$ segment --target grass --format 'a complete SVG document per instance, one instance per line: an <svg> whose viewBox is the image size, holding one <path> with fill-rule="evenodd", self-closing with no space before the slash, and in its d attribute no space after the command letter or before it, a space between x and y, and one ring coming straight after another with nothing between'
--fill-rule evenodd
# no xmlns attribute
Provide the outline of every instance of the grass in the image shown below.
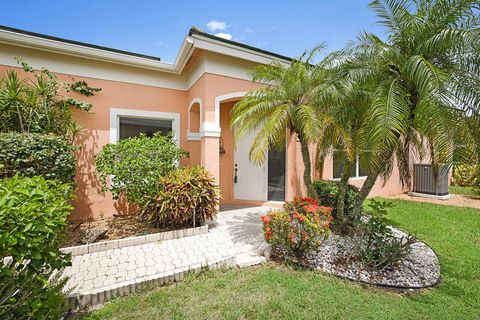
<svg viewBox="0 0 480 320"><path fill-rule="evenodd" d="M458 194L463 195L475 197L480 197L480 196L479 192L472 187L464 186L450 186L449 188L449 192L454 194Z"/></svg>
<svg viewBox="0 0 480 320"><path fill-rule="evenodd" d="M397 200L388 217L391 223L403 229L413 232L432 247L439 257L442 269L442 283L436 287L407 295L346 281L318 272L292 269L284 266L268 265L259 268L213 271L191 277L176 286L163 287L147 292L117 299L85 317L85 319L269 319L466 319L480 319L480 210Z"/></svg>

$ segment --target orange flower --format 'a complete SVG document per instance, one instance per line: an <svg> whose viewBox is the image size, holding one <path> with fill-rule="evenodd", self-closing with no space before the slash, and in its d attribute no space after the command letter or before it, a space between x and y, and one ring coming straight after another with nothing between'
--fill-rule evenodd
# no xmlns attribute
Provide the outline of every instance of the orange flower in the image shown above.
<svg viewBox="0 0 480 320"><path fill-rule="evenodd" d="M268 215L265 215L261 217L261 221L262 220L264 224L266 224L270 223L271 219Z"/></svg>

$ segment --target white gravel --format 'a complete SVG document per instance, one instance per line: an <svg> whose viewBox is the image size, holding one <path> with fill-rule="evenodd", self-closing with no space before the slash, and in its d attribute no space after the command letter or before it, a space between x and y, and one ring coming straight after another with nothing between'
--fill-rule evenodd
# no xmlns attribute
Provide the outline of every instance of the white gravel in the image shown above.
<svg viewBox="0 0 480 320"><path fill-rule="evenodd" d="M432 249L422 242L417 242L412 245L410 254L391 269L386 269L379 271L365 269L360 262L351 259L347 262L345 258L350 250L354 245L355 239L343 237L332 234L330 238L325 241L317 252L306 254L306 263L311 267L347 279L383 286L395 287L404 289L421 288L432 286L438 283L440 279L440 268L437 256ZM394 234L398 237L405 235L402 231L392 228Z"/></svg>

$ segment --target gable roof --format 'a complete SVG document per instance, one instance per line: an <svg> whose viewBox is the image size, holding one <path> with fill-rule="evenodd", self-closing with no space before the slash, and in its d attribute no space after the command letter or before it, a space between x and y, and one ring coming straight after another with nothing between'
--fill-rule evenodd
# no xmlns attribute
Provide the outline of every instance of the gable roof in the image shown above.
<svg viewBox="0 0 480 320"><path fill-rule="evenodd" d="M58 53L132 66L142 68L178 74L181 73L191 55L195 49L199 49L213 52L259 63L264 64L275 60L279 60L285 63L289 63L291 58L258 48L237 42L221 38L204 32L196 27L192 27L183 42L174 63L170 63L164 62L158 57L92 44L56 37L0 25L0 43L4 43Z"/></svg>
<svg viewBox="0 0 480 320"><path fill-rule="evenodd" d="M292 61L292 58L259 48L223 38L207 33L203 31L197 27L192 27L189 32L188 34L189 36L198 35L225 43L243 48L254 51L277 58L281 60L290 61Z"/></svg>

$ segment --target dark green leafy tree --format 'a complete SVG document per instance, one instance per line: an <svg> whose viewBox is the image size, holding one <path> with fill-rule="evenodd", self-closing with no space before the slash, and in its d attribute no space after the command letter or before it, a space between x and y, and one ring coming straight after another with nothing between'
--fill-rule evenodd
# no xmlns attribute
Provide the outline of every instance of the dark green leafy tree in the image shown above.
<svg viewBox="0 0 480 320"><path fill-rule="evenodd" d="M163 136L159 133L155 133L152 138L142 135L121 140L116 143L105 145L95 159L96 165L96 169L99 175L103 191L111 191L114 199L118 199L121 195L125 196L129 202L143 205L147 196L154 196L158 194L158 185L160 178L166 175L177 167L178 162L182 156L186 156L189 154L178 147L171 136Z"/></svg>

